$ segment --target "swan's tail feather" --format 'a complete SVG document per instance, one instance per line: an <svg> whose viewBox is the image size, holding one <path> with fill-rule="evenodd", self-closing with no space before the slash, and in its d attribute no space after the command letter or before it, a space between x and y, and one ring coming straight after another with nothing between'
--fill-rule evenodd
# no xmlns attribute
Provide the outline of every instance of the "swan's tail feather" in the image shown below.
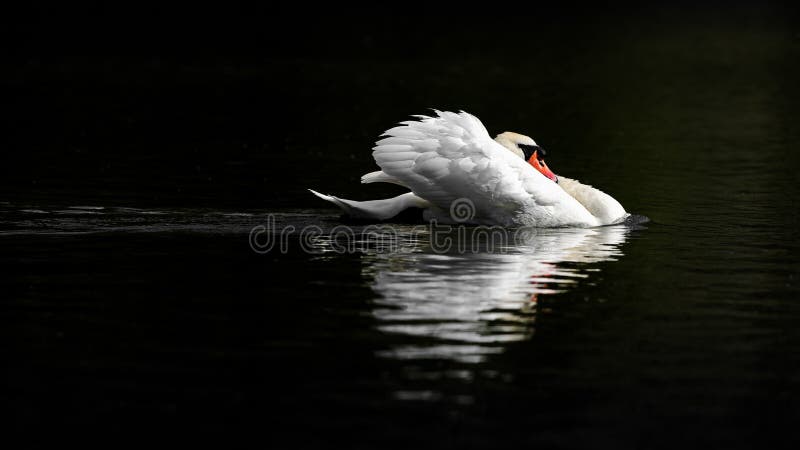
<svg viewBox="0 0 800 450"><path fill-rule="evenodd" d="M403 211L409 208L416 207L425 208L431 205L428 202L410 192L399 196L387 199L367 201L356 201L344 199L319 193L313 190L309 189L310 192L322 199L338 206L347 215L353 218L361 219L386 220L396 216Z"/></svg>
<svg viewBox="0 0 800 450"><path fill-rule="evenodd" d="M361 178L361 183L364 184L381 182L390 183L402 186L407 188L408 186L403 182L394 177L391 176L382 171L375 171L364 175Z"/></svg>

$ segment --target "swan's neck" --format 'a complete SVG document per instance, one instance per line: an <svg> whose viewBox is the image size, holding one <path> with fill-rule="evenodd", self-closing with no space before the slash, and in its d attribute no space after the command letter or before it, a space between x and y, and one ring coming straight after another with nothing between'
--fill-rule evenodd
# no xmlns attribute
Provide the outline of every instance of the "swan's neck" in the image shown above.
<svg viewBox="0 0 800 450"><path fill-rule="evenodd" d="M559 186L588 210L593 216L597 218L601 225L606 225L618 222L624 219L627 214L622 205L609 195L591 186L582 184L575 180L559 175Z"/></svg>

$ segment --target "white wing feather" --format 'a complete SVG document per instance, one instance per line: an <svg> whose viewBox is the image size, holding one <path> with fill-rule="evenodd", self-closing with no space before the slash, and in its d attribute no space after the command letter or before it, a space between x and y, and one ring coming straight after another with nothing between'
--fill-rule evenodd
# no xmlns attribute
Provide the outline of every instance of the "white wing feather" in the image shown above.
<svg viewBox="0 0 800 450"><path fill-rule="evenodd" d="M510 226L521 225L548 226L560 225L597 226L597 220L588 211L556 184L537 171L525 161L493 140L479 119L463 111L459 113L435 111L437 117L417 116L420 120L407 121L387 131L374 147L373 157L386 176L409 188L417 195L444 211L448 211L452 203L457 199L468 198L475 206L475 214L472 222ZM568 217L564 217L564 211L568 211ZM559 218L553 215L559 211Z"/></svg>

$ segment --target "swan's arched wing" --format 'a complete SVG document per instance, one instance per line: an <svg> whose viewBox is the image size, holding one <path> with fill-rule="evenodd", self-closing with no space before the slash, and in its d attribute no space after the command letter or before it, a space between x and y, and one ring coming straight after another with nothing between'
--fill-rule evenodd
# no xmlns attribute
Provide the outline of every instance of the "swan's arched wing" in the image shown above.
<svg viewBox="0 0 800 450"><path fill-rule="evenodd" d="M493 140L479 119L465 112L456 113L436 111L437 117L417 116L420 120L405 121L399 126L388 130L374 148L373 156L383 172L407 185L414 193L446 211L455 200L468 197L474 204L476 211L475 220L495 223L521 223L517 216L534 212L537 217L528 217L523 223L546 225L552 220L555 211L563 211L565 206L576 210L575 223L592 221L591 215L556 184L537 171L525 161Z"/></svg>

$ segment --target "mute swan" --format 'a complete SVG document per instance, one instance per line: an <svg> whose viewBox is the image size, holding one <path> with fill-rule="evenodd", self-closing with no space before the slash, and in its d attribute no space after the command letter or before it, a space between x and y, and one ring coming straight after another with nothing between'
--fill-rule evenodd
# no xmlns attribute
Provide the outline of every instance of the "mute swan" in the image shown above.
<svg viewBox="0 0 800 450"><path fill-rule="evenodd" d="M501 133L494 140L477 117L462 111L458 113L435 110L436 116L413 116L419 119L402 122L400 126L387 130L374 148L373 157L382 170L363 175L361 183L388 182L408 188L411 192L389 199L366 201L347 200L309 190L318 197L336 205L354 219L386 220L411 207L422 208L425 220L436 220L442 223L463 223L506 226L559 227L563 226L590 227L619 223L629 216L619 202L599 190L563 176L556 176L544 162L545 151L530 137L510 132ZM459 205L468 209L457 214L455 208Z"/></svg>

